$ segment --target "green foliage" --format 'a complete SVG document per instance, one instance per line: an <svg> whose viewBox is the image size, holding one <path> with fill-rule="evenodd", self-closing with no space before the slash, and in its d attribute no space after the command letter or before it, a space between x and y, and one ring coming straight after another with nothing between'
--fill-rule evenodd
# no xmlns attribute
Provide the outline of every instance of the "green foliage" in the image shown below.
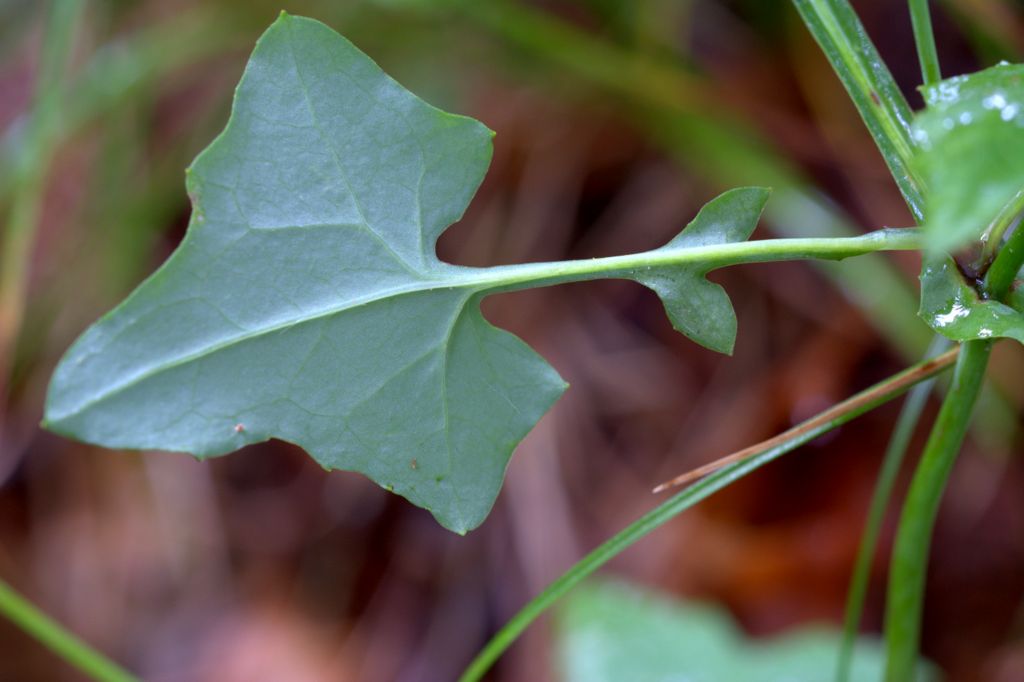
<svg viewBox="0 0 1024 682"><path fill-rule="evenodd" d="M675 327L714 351L731 352L736 331L735 315L723 289L703 279L709 268L729 262L714 258L716 247L748 238L768 196L762 188L735 189L709 204L681 235L661 249L634 257L482 269L457 267L437 260L433 244L444 229L460 217L486 171L491 155L491 134L480 122L438 111L402 88L346 40L319 22L283 15L259 41L237 91L231 120L222 135L192 164L187 183L195 208L187 237L168 262L119 307L82 335L56 370L47 402L46 425L55 431L111 447L157 448L213 457L274 436L298 444L325 467L359 471L432 512L447 528L463 533L481 523L494 502L513 448L566 388L556 372L519 339L490 325L479 312L480 298L496 291L599 277L630 277L659 292ZM735 252L733 260L750 260L750 253Z"/></svg>
<svg viewBox="0 0 1024 682"><path fill-rule="evenodd" d="M855 238L748 241L769 195L762 187L731 190L709 203L677 238L653 252L589 260L469 269L441 262L434 253L437 237L462 215L490 164L492 133L478 121L441 112L402 88L346 40L317 21L282 15L259 41L240 82L228 127L191 166L187 186L195 206L187 237L162 268L78 340L56 370L47 399L45 424L55 431L106 446L187 451L206 458L274 437L302 445L323 467L358 471L429 511L446 527L461 533L480 525L493 504L513 449L567 387L554 369L518 338L487 323L478 307L484 296L518 289L600 278L633 279L658 293L675 328L711 351L732 352L737 320L725 290L705 278L715 268L739 263L796 258L840 258L883 249L925 247L916 230L885 230ZM1005 65L938 83L938 62L925 1L912 2L915 34L927 83L927 109L915 118L847 0L795 0L795 5L849 92L915 217L925 219L929 252L922 275L921 316L935 331L965 344L953 383L910 492L894 556L887 627L889 679L906 680L918 666L917 643L928 543L941 494L967 428L988 358L990 336L1024 340L1024 294L1010 287L1024 257L1022 235L1003 238L1024 206L1024 67ZM732 680L825 679L834 668L839 638L823 632L789 636L767 644L750 644L721 613L677 606L618 586L598 586L577 594L562 616L563 650L568 679L728 679ZM769 450L720 470L649 513L580 562L517 615L470 667L464 679L478 679L530 621L601 564L687 507L810 438L887 400L890 394L867 396L818 429L785 436ZM985 282L968 283L946 252L982 239L979 273L995 258ZM630 90L634 80L615 76L613 61L575 59L590 76ZM852 679L878 679L882 665L877 645L863 645ZM696 131L721 130L685 116L696 148L709 146ZM519 11L498 5L465 4L486 15ZM669 97L667 109L681 115L690 104ZM812 208L789 190L789 207ZM924 363L913 380L939 370ZM872 282L853 282L861 296ZM537 30L518 36L537 43Z"/></svg>
<svg viewBox="0 0 1024 682"><path fill-rule="evenodd" d="M709 264L698 264L692 266L656 269L637 274L637 280L658 293L675 328L703 346L722 353L732 354L737 330L737 320L729 298L722 287L705 280ZM752 233L768 197L768 190L750 188L730 191L706 205L682 233L657 251L664 253L680 252L690 249L746 241Z"/></svg>
<svg viewBox="0 0 1024 682"><path fill-rule="evenodd" d="M691 485L645 514L584 557L522 608L490 641L471 663L460 678L460 682L475 682L481 679L489 667L539 615L612 558L682 512L765 465L895 397L915 382L926 380L941 370L942 365L922 362L855 395L846 401L846 408L826 421L813 417L797 426L792 436L778 441L756 454L724 466Z"/></svg>
<svg viewBox="0 0 1024 682"><path fill-rule="evenodd" d="M806 628L765 640L752 641L745 636L727 614L714 607L681 602L664 595L615 582L595 582L582 587L569 597L560 611L557 626L559 657L565 682L593 682L629 680L635 682L667 682L686 679L695 682L818 682L831 678L840 641L840 633L828 628ZM874 640L860 639L855 647L850 681L878 682L885 662L882 647Z"/></svg>
<svg viewBox="0 0 1024 682"><path fill-rule="evenodd" d="M1024 313L1000 301L982 297L975 288L967 284L951 258L947 256L929 259L923 268L921 278L922 293L920 315L933 329L951 339L958 341L1001 337L1012 338L1024 344Z"/></svg>
<svg viewBox="0 0 1024 682"><path fill-rule="evenodd" d="M920 148L914 163L928 187L925 211L925 227L933 250L952 250L980 237L1024 184L1024 65L1001 64L973 74L954 77L923 89L928 107L914 119L914 137Z"/></svg>

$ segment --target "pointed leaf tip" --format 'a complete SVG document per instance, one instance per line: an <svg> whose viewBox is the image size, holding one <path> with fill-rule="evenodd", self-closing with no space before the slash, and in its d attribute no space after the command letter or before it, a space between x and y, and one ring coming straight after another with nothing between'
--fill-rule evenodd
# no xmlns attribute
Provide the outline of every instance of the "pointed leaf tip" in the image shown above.
<svg viewBox="0 0 1024 682"><path fill-rule="evenodd" d="M680 234L662 248L692 247L746 241L750 236L756 227L770 194L770 190L762 187L742 187L726 191L706 204Z"/></svg>

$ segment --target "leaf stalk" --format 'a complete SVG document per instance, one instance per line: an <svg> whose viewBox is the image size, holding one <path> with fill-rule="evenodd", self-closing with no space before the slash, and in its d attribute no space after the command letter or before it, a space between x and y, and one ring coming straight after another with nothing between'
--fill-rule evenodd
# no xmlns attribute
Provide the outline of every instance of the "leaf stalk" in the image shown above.
<svg viewBox="0 0 1024 682"><path fill-rule="evenodd" d="M476 286L482 289L508 289L549 285L562 282L613 277L642 270L681 266L697 266L704 272L736 264L809 259L840 260L850 257L888 250L920 250L923 246L923 236L918 228L888 228L853 237L821 238L787 238L728 243L676 249L666 248L634 254L567 261L533 263L483 268L458 267L463 277L444 280L457 285Z"/></svg>

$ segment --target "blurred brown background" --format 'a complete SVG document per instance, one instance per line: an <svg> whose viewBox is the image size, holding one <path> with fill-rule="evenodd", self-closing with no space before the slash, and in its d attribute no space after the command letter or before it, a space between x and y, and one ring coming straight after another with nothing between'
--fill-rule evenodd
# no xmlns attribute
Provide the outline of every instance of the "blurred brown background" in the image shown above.
<svg viewBox="0 0 1024 682"><path fill-rule="evenodd" d="M627 282L596 282L502 296L485 302L489 319L523 337L553 364L573 387L518 449L494 513L464 539L441 529L428 514L351 473L325 473L299 450L276 441L202 464L179 454L110 452L62 439L37 429L48 377L59 356L84 327L117 302L174 249L189 218L182 170L226 122L231 94L255 39L282 9L320 19L351 39L404 85L441 108L474 116L498 132L492 169L466 217L442 238L440 254L451 262L476 265L611 255L665 243L719 190L746 183L774 186L775 194L756 238L910 225L911 219L851 104L789 3L758 0L603 0L436 2L179 2L160 0L87 2L74 33L63 116L50 137L28 146L23 129L39 61L46 3L5 1L0 4L0 202L5 222L19 198L13 168L28 163L44 180L20 333L0 367L8 376L0 454L0 575L94 645L149 680L452 680L501 623L582 555L658 502L649 489L665 478L778 432L914 361L930 337L912 313L918 263L913 254L820 267L806 264L752 265L715 273L733 297L741 326L734 358L716 356L672 331L654 294ZM678 518L615 560L608 572L726 606L753 636L811 621L838 623L873 481L899 404L878 410L775 463ZM1008 342L998 347L990 372L999 384L953 475L933 545L924 634L925 652L955 680L1024 680L1024 475L1018 458L1024 351ZM1024 53L1024 21L1019 4L994 0L949 0L932 4L944 74L967 72ZM915 108L918 67L905 3L862 0L853 3ZM73 671L6 621L0 621L0 680L78 680ZM554 680L548 622L542 620L494 668L493 680ZM889 515L868 601L864 628L878 632L894 514Z"/></svg>

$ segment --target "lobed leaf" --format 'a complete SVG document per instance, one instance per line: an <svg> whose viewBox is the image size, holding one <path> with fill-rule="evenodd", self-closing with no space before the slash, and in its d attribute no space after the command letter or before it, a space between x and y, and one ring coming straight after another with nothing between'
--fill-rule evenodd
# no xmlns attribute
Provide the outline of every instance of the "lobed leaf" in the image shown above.
<svg viewBox="0 0 1024 682"><path fill-rule="evenodd" d="M735 315L724 291L703 279L710 264L665 264L695 247L747 239L769 194L761 188L734 189L710 203L677 239L654 253L647 267L643 258L591 266L587 262L468 268L442 263L435 254L436 238L465 211L490 162L492 133L479 122L440 111L405 90L349 42L319 22L283 14L259 40L238 87L227 129L193 162L186 179L194 209L187 235L172 257L121 305L84 333L57 367L47 398L45 425L57 432L109 447L186 451L201 457L219 455L275 437L303 446L323 467L358 471L431 512L447 528L463 533L481 523L494 503L512 450L567 387L555 370L522 341L485 321L478 304L487 293L596 277L634 278L660 293L674 326L708 347L729 353L735 336Z"/></svg>
<svg viewBox="0 0 1024 682"><path fill-rule="evenodd" d="M674 328L709 349L728 354L732 354L737 330L737 320L728 295L720 285L708 281L705 277L709 268L696 266L662 269L637 274L636 279L657 293L663 302ZM659 250L664 252L747 240L755 228L769 193L756 187L730 191L704 207L692 223L679 235Z"/></svg>
<svg viewBox="0 0 1024 682"><path fill-rule="evenodd" d="M924 89L927 108L915 118L914 137L920 147L915 163L928 188L924 224L932 250L950 251L979 238L999 213L1024 186L1024 65L1001 64L973 74L954 77Z"/></svg>

